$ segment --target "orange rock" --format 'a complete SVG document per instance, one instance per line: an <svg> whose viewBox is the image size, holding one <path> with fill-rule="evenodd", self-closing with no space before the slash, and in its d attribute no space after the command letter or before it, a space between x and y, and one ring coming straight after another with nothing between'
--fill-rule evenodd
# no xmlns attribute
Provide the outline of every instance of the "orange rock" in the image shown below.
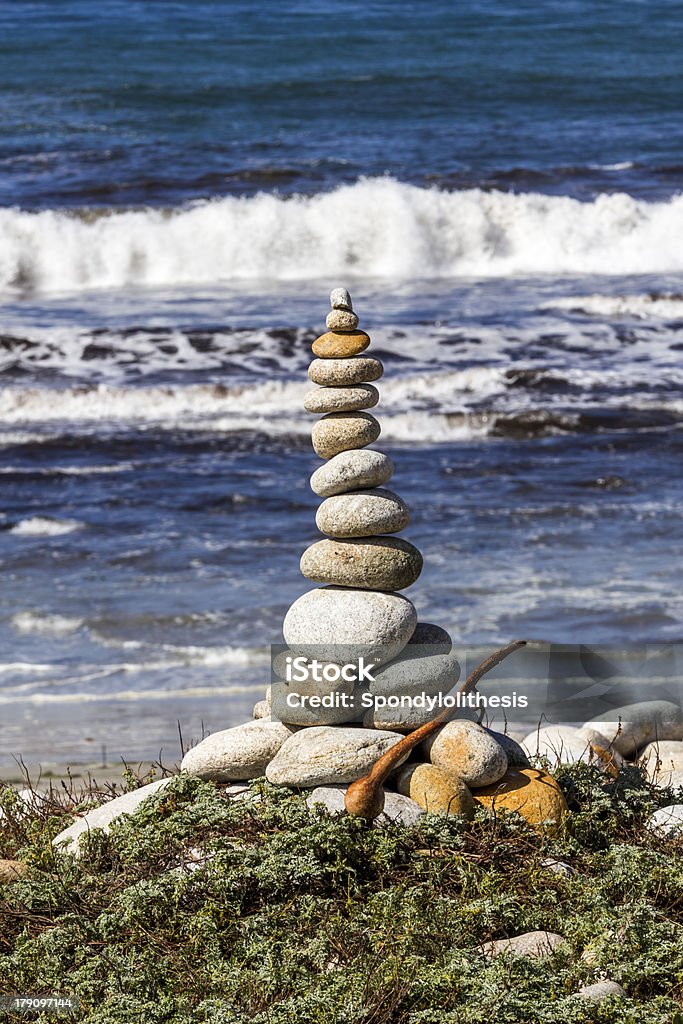
<svg viewBox="0 0 683 1024"><path fill-rule="evenodd" d="M433 813L450 814L460 814L471 820L474 813L474 803L469 789L462 781L438 767L426 763L408 764L401 769L397 777L396 786L399 793L408 796L426 811Z"/></svg>
<svg viewBox="0 0 683 1024"><path fill-rule="evenodd" d="M510 812L517 812L533 825L544 825L558 829L567 810L566 802L558 784L552 776L543 771L530 768L510 768L499 782L473 792L474 801L494 812L502 810Z"/></svg>
<svg viewBox="0 0 683 1024"><path fill-rule="evenodd" d="M363 352L370 345L370 337L362 329L343 332L329 331L316 339L312 346L312 350L315 355L322 358L345 358L357 355Z"/></svg>

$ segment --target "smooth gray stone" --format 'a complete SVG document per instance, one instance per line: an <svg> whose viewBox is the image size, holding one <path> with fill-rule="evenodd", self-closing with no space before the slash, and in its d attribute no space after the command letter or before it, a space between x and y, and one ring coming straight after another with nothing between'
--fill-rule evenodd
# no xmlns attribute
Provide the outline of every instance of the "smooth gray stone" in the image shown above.
<svg viewBox="0 0 683 1024"><path fill-rule="evenodd" d="M610 980L606 979L595 983L581 987L576 994L576 998L592 1000L599 1002L603 1002L606 998L613 996L626 997L627 993L620 984Z"/></svg>
<svg viewBox="0 0 683 1024"><path fill-rule="evenodd" d="M641 747L656 740L683 740L683 713L679 705L668 701L659 700L633 703L603 713L586 722L584 726L591 727L601 732L621 755L628 757Z"/></svg>
<svg viewBox="0 0 683 1024"><path fill-rule="evenodd" d="M336 287L330 293L330 305L332 309L352 310L352 300L349 292L346 288L340 287Z"/></svg>
<svg viewBox="0 0 683 1024"><path fill-rule="evenodd" d="M409 641L398 658L374 672L375 680L367 685L373 695L388 697L406 695L415 696L423 692L430 695L448 694L458 681L460 674L460 665L451 649L451 641L447 632L429 623L418 623Z"/></svg>
<svg viewBox="0 0 683 1024"><path fill-rule="evenodd" d="M304 407L309 413L324 414L336 412L347 412L363 410L376 406L379 400L379 391L371 384L362 384L350 387L327 387L317 388L307 393L304 399Z"/></svg>
<svg viewBox="0 0 683 1024"><path fill-rule="evenodd" d="M347 450L362 448L375 441L379 437L381 430L380 424L370 413L360 412L329 413L313 425L311 436L314 451L322 458L327 459Z"/></svg>
<svg viewBox="0 0 683 1024"><path fill-rule="evenodd" d="M298 731L283 745L266 770L266 778L273 784L304 788L351 783L366 774L377 759L400 740L400 736L394 733L342 726L320 726Z"/></svg>
<svg viewBox="0 0 683 1024"><path fill-rule="evenodd" d="M395 822L407 826L415 825L424 813L423 809L412 799L395 792L385 791L383 812L373 822L374 827L385 827L387 823ZM327 786L315 788L308 797L306 801L309 807L322 806L331 815L346 814L344 799L348 786Z"/></svg>
<svg viewBox="0 0 683 1024"><path fill-rule="evenodd" d="M525 751L520 744L509 735L487 728L486 731L502 748L505 752L508 760L508 767L529 767L529 760Z"/></svg>
<svg viewBox="0 0 683 1024"><path fill-rule="evenodd" d="M648 826L651 830L664 835L672 833L679 832L683 829L683 804L679 803L670 805L666 807L658 809L650 818L648 822Z"/></svg>
<svg viewBox="0 0 683 1024"><path fill-rule="evenodd" d="M380 360L374 357L362 355L331 359L317 358L312 361L308 369L308 376L315 383L322 386L351 386L363 383L375 381L382 377L384 370L383 365Z"/></svg>
<svg viewBox="0 0 683 1024"><path fill-rule="evenodd" d="M579 728L567 725L552 725L535 730L527 735L522 742L523 749L532 757L540 756L545 758L554 766L579 762L590 763L598 767L603 763L592 748L591 743L609 752L615 765L622 765L623 759L616 749L610 747L610 740L593 727L585 726Z"/></svg>
<svg viewBox="0 0 683 1024"><path fill-rule="evenodd" d="M322 540L308 547L300 560L300 572L307 578L318 583L385 591L399 591L414 584L422 571L423 559L418 549L408 542L399 538L384 536L339 540Z"/></svg>
<svg viewBox="0 0 683 1024"><path fill-rule="evenodd" d="M651 781L661 786L670 784L670 779L683 769L683 741L667 741L663 740L648 744L638 752L637 759L644 769L647 777Z"/></svg>
<svg viewBox="0 0 683 1024"><path fill-rule="evenodd" d="M369 662L382 664L397 656L405 646L414 632L417 616L412 604L404 595L336 587L313 589L295 601L286 614L283 626L285 642L295 653L339 664L356 661L362 656Z"/></svg>
<svg viewBox="0 0 683 1024"><path fill-rule="evenodd" d="M265 718L250 721L241 725L209 735L185 754L181 764L181 771L201 778L223 782L244 781L260 777L264 774L267 765L292 733L292 728L278 721L272 721Z"/></svg>
<svg viewBox="0 0 683 1024"><path fill-rule="evenodd" d="M316 526L324 534L339 539L397 533L405 528L409 522L409 510L401 498L392 491L382 488L337 495L328 498L320 505L316 515Z"/></svg>
<svg viewBox="0 0 683 1024"><path fill-rule="evenodd" d="M335 308L326 316L326 326L328 330L341 331L351 331L357 329L359 322L359 318L355 313L349 310Z"/></svg>
<svg viewBox="0 0 683 1024"><path fill-rule="evenodd" d="M310 479L310 486L315 493L324 498L352 491L375 488L387 483L393 474L394 468L392 460L383 453L368 449L357 449L339 453L314 472Z"/></svg>
<svg viewBox="0 0 683 1024"><path fill-rule="evenodd" d="M540 863L540 866L553 873L567 877L575 876L576 872L572 866L566 862L552 857L544 858Z"/></svg>
<svg viewBox="0 0 683 1024"><path fill-rule="evenodd" d="M120 817L134 813L147 798L166 786L170 783L172 777L166 777L155 781L107 802L85 814L57 835L52 842L55 847L66 844L68 852L79 856L79 839L83 834L96 828L109 832L110 825Z"/></svg>
<svg viewBox="0 0 683 1024"><path fill-rule="evenodd" d="M478 948L486 956L491 958L504 954L513 954L520 957L541 958L551 955L555 949L566 941L560 934L547 931L531 931L514 937L500 939L485 943Z"/></svg>

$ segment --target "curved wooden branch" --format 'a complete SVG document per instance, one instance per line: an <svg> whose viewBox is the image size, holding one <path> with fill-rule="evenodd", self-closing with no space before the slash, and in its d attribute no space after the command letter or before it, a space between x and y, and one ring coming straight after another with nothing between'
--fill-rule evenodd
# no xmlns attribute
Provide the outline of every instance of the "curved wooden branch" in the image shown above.
<svg viewBox="0 0 683 1024"><path fill-rule="evenodd" d="M406 736L381 756L375 763L367 775L349 785L345 795L345 809L350 815L373 819L381 813L384 803L383 785L389 775L404 760L405 756L451 718L453 708L446 708L430 722L418 728ZM482 677L515 651L526 645L526 641L517 640L493 653L476 667L469 675L458 691L460 695L470 693Z"/></svg>

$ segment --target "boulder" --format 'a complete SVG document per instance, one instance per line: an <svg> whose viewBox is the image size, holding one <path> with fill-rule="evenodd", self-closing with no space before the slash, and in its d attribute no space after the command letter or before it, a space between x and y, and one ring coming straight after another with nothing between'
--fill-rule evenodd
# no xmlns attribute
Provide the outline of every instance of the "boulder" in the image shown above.
<svg viewBox="0 0 683 1024"><path fill-rule="evenodd" d="M286 643L295 653L339 664L355 662L361 657L377 666L393 659L403 650L413 633L417 622L417 615L411 602L402 595L338 587L326 587L313 590L303 595L291 606L284 619L283 630Z"/></svg>
<svg viewBox="0 0 683 1024"><path fill-rule="evenodd" d="M635 703L604 712L584 724L599 731L614 747L619 753L626 757L633 756L638 749L655 740L683 740L683 714L680 705L667 701L660 700Z"/></svg>
<svg viewBox="0 0 683 1024"><path fill-rule="evenodd" d="M324 498L352 491L379 487L388 482L393 474L394 468L392 460L383 453L369 449L363 448L341 452L330 459L312 474L310 481L311 489L318 495Z"/></svg>
<svg viewBox="0 0 683 1024"><path fill-rule="evenodd" d="M509 767L529 767L529 760L525 751L521 745L510 735L486 728L486 732L499 744L505 752Z"/></svg>
<svg viewBox="0 0 683 1024"><path fill-rule="evenodd" d="M107 802L81 816L70 826L58 834L52 841L55 847L66 845L67 851L75 855L79 855L79 838L85 833L97 828L108 832L112 823L120 817L134 813L146 799L165 787L171 782L172 777L166 777L155 781Z"/></svg>
<svg viewBox="0 0 683 1024"><path fill-rule="evenodd" d="M361 330L355 329L341 332L330 330L316 339L312 345L312 352L318 357L324 359L341 359L351 357L362 353L370 345L370 338L367 333Z"/></svg>
<svg viewBox="0 0 683 1024"><path fill-rule="evenodd" d="M372 384L361 384L351 387L327 387L317 388L307 393L304 399L304 407L308 412L322 414L337 412L345 412L362 410L376 406L379 400L379 392Z"/></svg>
<svg viewBox="0 0 683 1024"><path fill-rule="evenodd" d="M398 793L385 792L384 807L382 813L372 822L377 828L393 821L408 827L416 824L424 812L420 806L409 798ZM325 786L314 789L308 797L306 801L309 807L320 806L324 807L329 814L337 815L346 813L344 801L347 787Z"/></svg>
<svg viewBox="0 0 683 1024"><path fill-rule="evenodd" d="M371 537L399 532L407 526L409 521L409 510L401 498L390 490L382 488L376 488L370 490L347 493L333 496L324 500L319 507L316 516L316 525L319 530L330 537L344 539L348 538Z"/></svg>
<svg viewBox="0 0 683 1024"><path fill-rule="evenodd" d="M508 768L507 758L504 750L486 730L475 722L460 719L446 723L421 746L421 751L430 762L459 778L471 788L484 787L497 782L504 776Z"/></svg>
<svg viewBox="0 0 683 1024"><path fill-rule="evenodd" d="M662 740L647 744L637 755L638 762L641 763L649 780L661 786L669 785L672 777L675 772L683 771L683 741L666 741Z"/></svg>
<svg viewBox="0 0 683 1024"><path fill-rule="evenodd" d="M552 725L535 730L527 735L522 742L522 746L531 757L540 756L546 758L553 767L563 763L569 764L581 761L599 766L604 765L607 761L594 748L606 752L608 761L616 765L622 765L623 759L614 747L610 747L610 741L595 728L587 726L579 728L567 725Z"/></svg>
<svg viewBox="0 0 683 1024"><path fill-rule="evenodd" d="M474 800L493 814L500 811L517 812L532 825L541 825L553 832L558 830L567 812L566 801L559 786L553 777L541 770L510 768L499 782L473 792Z"/></svg>
<svg viewBox="0 0 683 1024"><path fill-rule="evenodd" d="M420 552L410 542L394 537L369 537L357 539L335 540L322 540L308 547L301 558L300 571L305 577L317 583L385 591L398 591L410 586L416 581L420 574L423 562Z"/></svg>
<svg viewBox="0 0 683 1024"><path fill-rule="evenodd" d="M382 377L384 370L383 365L379 359L367 356L357 356L348 358L325 359L319 358L312 361L308 369L308 377L315 383L321 386L353 386L357 384L376 381Z"/></svg>
<svg viewBox="0 0 683 1024"><path fill-rule="evenodd" d="M186 753L181 764L181 771L205 779L223 782L250 780L264 775L266 767L292 733L292 728L279 721L271 721L267 719L257 719L244 724L211 734Z"/></svg>
<svg viewBox="0 0 683 1024"><path fill-rule="evenodd" d="M313 425L311 436L314 450L321 458L328 459L350 449L360 449L373 442L379 437L381 430L379 422L370 413L360 412L351 412L330 413L324 416Z"/></svg>
<svg viewBox="0 0 683 1024"><path fill-rule="evenodd" d="M479 948L484 956L491 958L506 954L520 957L541 958L549 956L561 945L567 941L558 933L542 930L525 933L509 938L495 940L482 944Z"/></svg>
<svg viewBox="0 0 683 1024"><path fill-rule="evenodd" d="M384 731L373 731L360 728L340 726L320 726L302 730L294 734L285 742L266 769L266 777L272 784L308 788L349 783L365 775L377 759L401 739L397 734Z"/></svg>
<svg viewBox="0 0 683 1024"><path fill-rule="evenodd" d="M396 777L396 785L398 792L416 802L424 811L432 813L461 815L468 819L474 816L474 803L472 795L467 786L462 781L443 770L427 763L412 763L401 768Z"/></svg>

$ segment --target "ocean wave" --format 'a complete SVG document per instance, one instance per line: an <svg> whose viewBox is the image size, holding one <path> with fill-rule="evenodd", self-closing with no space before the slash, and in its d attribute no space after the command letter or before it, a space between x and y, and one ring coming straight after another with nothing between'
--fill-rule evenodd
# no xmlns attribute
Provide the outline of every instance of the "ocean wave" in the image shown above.
<svg viewBox="0 0 683 1024"><path fill-rule="evenodd" d="M35 516L21 520L9 529L9 533L17 536L30 537L43 537L60 536L72 533L82 528L84 524L75 520L62 520L39 516Z"/></svg>
<svg viewBox="0 0 683 1024"><path fill-rule="evenodd" d="M674 293L643 293L645 294L617 295L594 294L583 296L574 296L559 298L543 305L543 309L558 309L603 317L619 317L624 316L642 319L653 318L667 320L677 320L683 318L683 295Z"/></svg>
<svg viewBox="0 0 683 1024"><path fill-rule="evenodd" d="M165 286L263 280L345 279L381 277L396 279L572 273L611 274L673 272L683 270L683 196L677 195L666 201L646 202L622 193L600 194L590 202L538 193L521 194L475 189L452 191L414 186L388 178L374 178L311 196L262 193L247 198L227 197L163 211L158 209L94 212L0 210L0 290L65 291L146 285Z"/></svg>
<svg viewBox="0 0 683 1024"><path fill-rule="evenodd" d="M14 614L11 619L12 626L20 633L64 635L77 631L83 624L83 619L26 610Z"/></svg>

